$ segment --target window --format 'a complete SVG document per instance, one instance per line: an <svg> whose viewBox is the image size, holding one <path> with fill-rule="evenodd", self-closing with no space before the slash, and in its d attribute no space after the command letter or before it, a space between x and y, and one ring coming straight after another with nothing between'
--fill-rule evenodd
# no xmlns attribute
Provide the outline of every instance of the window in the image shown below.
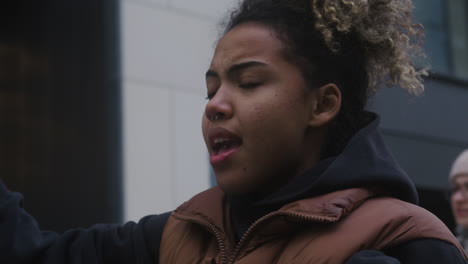
<svg viewBox="0 0 468 264"><path fill-rule="evenodd" d="M414 0L416 20L424 25L426 36L425 50L431 65L431 70L435 73L468 80L468 20L467 16L468 12L468 4L466 0Z"/></svg>

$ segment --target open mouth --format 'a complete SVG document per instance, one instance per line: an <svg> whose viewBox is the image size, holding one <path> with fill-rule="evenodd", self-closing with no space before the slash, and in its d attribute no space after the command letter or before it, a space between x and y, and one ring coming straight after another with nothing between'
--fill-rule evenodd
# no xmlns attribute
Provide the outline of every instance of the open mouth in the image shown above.
<svg viewBox="0 0 468 264"><path fill-rule="evenodd" d="M240 142L239 141L223 138L217 138L213 140L213 144L214 143L212 148L215 155L221 154L229 151L240 146Z"/></svg>
<svg viewBox="0 0 468 264"><path fill-rule="evenodd" d="M232 154L237 151L242 144L241 138L233 133L221 127L217 127L209 130L208 134L209 138L209 143L211 151L210 158L211 163L215 164L225 160Z"/></svg>

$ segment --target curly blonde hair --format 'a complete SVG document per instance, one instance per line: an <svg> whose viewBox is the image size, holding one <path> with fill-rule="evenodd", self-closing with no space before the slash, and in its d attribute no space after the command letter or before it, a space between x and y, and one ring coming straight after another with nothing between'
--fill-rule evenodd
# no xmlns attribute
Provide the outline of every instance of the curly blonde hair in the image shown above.
<svg viewBox="0 0 468 264"><path fill-rule="evenodd" d="M315 28L322 33L327 46L333 51L338 52L340 48L340 42L335 37L336 33L352 33L358 36L364 48L364 55L367 59L366 64L369 86L371 90L375 91L378 83L388 76L385 82L387 86L398 85L414 94L420 94L424 89L422 78L428 74L427 69L416 69L412 62L415 57L424 56L421 48L423 41L423 26L413 22L412 11L414 7L411 0L310 0L310 4L315 17Z"/></svg>

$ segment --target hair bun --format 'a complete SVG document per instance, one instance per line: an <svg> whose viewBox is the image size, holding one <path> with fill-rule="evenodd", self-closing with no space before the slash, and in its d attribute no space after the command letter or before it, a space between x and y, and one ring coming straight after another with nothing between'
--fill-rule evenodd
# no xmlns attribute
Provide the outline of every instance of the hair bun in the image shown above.
<svg viewBox="0 0 468 264"><path fill-rule="evenodd" d="M309 0L315 19L315 28L323 35L325 43L334 52L339 52L340 45L334 44L341 41L339 35L352 36L363 46L363 52L367 59L367 66L370 88L376 90L377 85L386 77L386 86L398 85L406 89L411 93L418 94L423 91L422 76L428 75L426 69L416 70L411 59L420 56L424 56L421 47L423 40L423 27L419 24L414 23L412 15L413 5L412 0Z"/></svg>

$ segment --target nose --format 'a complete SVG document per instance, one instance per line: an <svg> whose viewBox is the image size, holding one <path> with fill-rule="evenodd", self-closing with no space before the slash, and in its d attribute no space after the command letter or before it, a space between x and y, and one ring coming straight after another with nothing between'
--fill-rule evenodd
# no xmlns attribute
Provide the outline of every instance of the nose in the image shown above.
<svg viewBox="0 0 468 264"><path fill-rule="evenodd" d="M231 118L233 114L232 96L224 87L220 87L217 91L215 95L209 100L205 108L205 117L212 122L217 122L222 120L226 120Z"/></svg>
<svg viewBox="0 0 468 264"><path fill-rule="evenodd" d="M459 190L457 191L452 194L452 198L454 202L461 202L467 199L466 194L461 190Z"/></svg>

